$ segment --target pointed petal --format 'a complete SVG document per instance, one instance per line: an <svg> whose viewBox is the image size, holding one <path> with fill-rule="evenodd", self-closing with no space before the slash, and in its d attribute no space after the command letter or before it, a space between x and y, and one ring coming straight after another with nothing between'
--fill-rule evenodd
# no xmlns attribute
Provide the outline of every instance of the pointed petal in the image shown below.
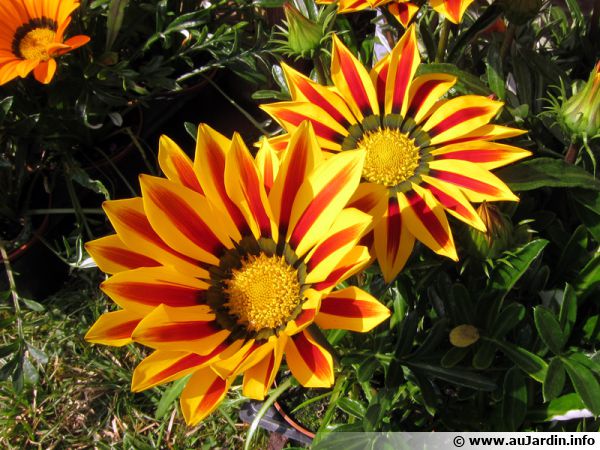
<svg viewBox="0 0 600 450"><path fill-rule="evenodd" d="M311 284L326 280L332 271L352 248L356 246L358 242L364 233L371 224L372 220L371 216L353 208L348 208L341 211L328 232L325 238L320 241L307 256L305 260L307 271L305 283Z"/></svg>
<svg viewBox="0 0 600 450"><path fill-rule="evenodd" d="M449 100L436 110L427 121L422 128L431 136L431 145L439 144L454 139L458 138L486 124L496 115L504 103L495 101L483 96L471 95L466 95Z"/></svg>
<svg viewBox="0 0 600 450"><path fill-rule="evenodd" d="M130 250L122 241L117 234L90 241L85 244L85 249L92 257L102 272L111 274L141 267L149 267L160 266L159 262L144 255Z"/></svg>
<svg viewBox="0 0 600 450"><path fill-rule="evenodd" d="M314 290L325 292L329 291L342 281L359 272L369 265L372 259L372 257L367 247L361 246L357 246L351 250L331 273L327 279L312 286Z"/></svg>
<svg viewBox="0 0 600 450"><path fill-rule="evenodd" d="M242 364L245 364L248 358L253 355L254 359L262 353L263 357L273 346L272 340L265 343L260 343L253 339L249 339L242 344L236 351L223 358L211 364L212 369L222 378L236 377L241 372L239 369Z"/></svg>
<svg viewBox="0 0 600 450"><path fill-rule="evenodd" d="M34 70L34 76L37 81L43 84L49 84L54 76L56 71L57 65L56 61L51 57L48 61L44 61L37 65Z"/></svg>
<svg viewBox="0 0 600 450"><path fill-rule="evenodd" d="M315 320L319 327L326 329L342 329L360 332L365 332L369 331L387 319L390 315L390 310L371 295L364 291L356 287L352 286L332 293L323 298L319 312Z"/></svg>
<svg viewBox="0 0 600 450"><path fill-rule="evenodd" d="M103 208L119 237L128 248L133 248L141 254L167 265L171 265L184 273L203 278L208 278L208 272L198 266L197 261L179 253L165 243L156 233L150 224L143 208L143 201L140 197L131 199L107 201L103 203Z"/></svg>
<svg viewBox="0 0 600 450"><path fill-rule="evenodd" d="M392 2L388 8L390 13L406 28L413 18L416 13L418 12L419 8L418 6L408 2L402 3Z"/></svg>
<svg viewBox="0 0 600 450"><path fill-rule="evenodd" d="M262 139L260 147L255 158L256 164L267 195L269 194L279 171L280 162L277 153L271 145L268 139Z"/></svg>
<svg viewBox="0 0 600 450"><path fill-rule="evenodd" d="M339 123L344 128L348 128L351 124L356 123L356 119L352 114L347 104L341 96L326 87L314 82L307 77L298 72L282 62L281 66L284 72L292 97L294 101L311 103L317 105L335 121Z"/></svg>
<svg viewBox="0 0 600 450"><path fill-rule="evenodd" d="M387 206L388 191L387 187L379 184L373 183L362 182L357 189L347 205L348 208L355 208L368 214L373 217L373 226L381 218L385 211Z"/></svg>
<svg viewBox="0 0 600 450"><path fill-rule="evenodd" d="M162 171L170 180L180 184L201 194L204 194L199 183L193 168L193 164L191 160L175 142L165 135L161 135L159 143L158 161Z"/></svg>
<svg viewBox="0 0 600 450"><path fill-rule="evenodd" d="M133 332L132 339L146 346L161 350L193 352L202 355L210 353L223 342L230 335L229 331L221 329L215 321L215 316L208 306L174 307L160 305L144 318Z"/></svg>
<svg viewBox="0 0 600 450"><path fill-rule="evenodd" d="M490 170L507 165L514 162L532 155L532 153L521 148L508 145L485 141L473 141L449 145L436 149L430 153L435 156L435 160L445 160L449 159L456 160L462 160L474 163L487 170Z"/></svg>
<svg viewBox="0 0 600 450"><path fill-rule="evenodd" d="M519 198L497 177L488 171L471 162L455 160L441 160L429 162L430 169L429 176L454 185L460 188L469 200L473 202L494 201L519 201Z"/></svg>
<svg viewBox="0 0 600 450"><path fill-rule="evenodd" d="M413 183L413 190L406 193L399 193L398 198L402 216L406 223L408 230L420 241L435 252L441 255L446 256L456 261L458 259L453 239L446 215L442 207L428 190L424 190Z"/></svg>
<svg viewBox="0 0 600 450"><path fill-rule="evenodd" d="M315 136L314 131L310 122L305 121L291 135L288 147L283 156L279 172L269 196L269 201L272 207L274 220L278 223L280 233L285 234L288 228L293 204L300 187L305 179L322 160L322 153Z"/></svg>
<svg viewBox="0 0 600 450"><path fill-rule="evenodd" d="M448 213L471 226L483 232L486 232L486 227L482 220L464 194L456 187L450 184L440 181L436 178L423 175L420 186L424 189L429 190Z"/></svg>
<svg viewBox="0 0 600 450"><path fill-rule="evenodd" d="M336 87L347 103L356 118L360 121L365 117L374 114L378 115L380 112L376 92L367 70L349 50L344 45L338 37L334 34L333 41L331 71L331 77Z"/></svg>
<svg viewBox="0 0 600 450"><path fill-rule="evenodd" d="M445 16L447 19L456 24L459 24L461 21L464 13L468 7L474 0L430 0L431 6L439 13Z"/></svg>
<svg viewBox="0 0 600 450"><path fill-rule="evenodd" d="M285 348L288 340L287 335L283 334L278 338L272 351L257 364L245 371L243 381L243 395L249 398L260 400L264 399L276 376L280 366Z"/></svg>
<svg viewBox="0 0 600 450"><path fill-rule="evenodd" d="M347 13L360 11L370 7L368 0L340 0L338 7L338 13L342 14Z"/></svg>
<svg viewBox="0 0 600 450"><path fill-rule="evenodd" d="M404 34L392 51L386 82L385 109L385 114L400 114L405 115L408 105L408 98L409 88L421 59L419 54L416 35L416 29L413 24Z"/></svg>
<svg viewBox="0 0 600 450"><path fill-rule="evenodd" d="M294 377L305 387L329 387L333 384L334 378L332 357L328 351L316 343L308 331L305 330L293 336L288 341L285 350L287 363Z"/></svg>
<svg viewBox="0 0 600 450"><path fill-rule="evenodd" d="M220 377L209 367L205 367L195 372L186 385L180 397L180 407L187 425L192 426L197 424L205 418L215 410L224 398L228 391L232 380L225 380Z"/></svg>
<svg viewBox="0 0 600 450"><path fill-rule="evenodd" d="M389 67L392 55L389 52L387 55L380 59L370 71L370 77L373 85L375 86L379 107L381 111L385 110L385 106L386 86Z"/></svg>
<svg viewBox="0 0 600 450"><path fill-rule="evenodd" d="M419 76L414 79L409 91L409 106L405 115L414 119L416 124L420 124L432 113L440 98L445 95L450 88L455 85L457 78L448 74L436 73Z"/></svg>
<svg viewBox="0 0 600 450"><path fill-rule="evenodd" d="M274 104L261 105L261 108L275 119L288 133L292 133L299 127L301 123L307 120L311 123L316 134L320 146L324 149L340 151L341 145L348 133L346 129L337 122L332 119L319 107L307 102L279 102Z"/></svg>
<svg viewBox="0 0 600 450"><path fill-rule="evenodd" d="M101 288L115 303L124 308L144 314L148 314L156 307L162 304L174 307L189 306L194 306L204 303L204 295L209 285L205 282L181 273L169 267L154 267L152 268L143 268L121 272L111 277L101 284Z"/></svg>
<svg viewBox="0 0 600 450"><path fill-rule="evenodd" d="M375 253L386 284L392 282L398 274L403 268L411 254L414 246L414 236L407 227L406 219L401 213L397 197L394 193L390 193L387 207L383 215L382 219L378 220L374 228L374 243Z"/></svg>
<svg viewBox="0 0 600 450"><path fill-rule="evenodd" d="M446 141L444 145L448 145L479 140L492 141L494 140L505 139L522 135L528 131L494 124L487 124L453 140Z"/></svg>
<svg viewBox="0 0 600 450"><path fill-rule="evenodd" d="M227 193L230 199L239 207L256 239L261 237L272 238L276 243L278 238L277 228L272 218L273 217L264 187L254 160L240 136L236 133L233 138L231 148L226 156L225 175L225 181Z"/></svg>
<svg viewBox="0 0 600 450"><path fill-rule="evenodd" d="M197 260L212 264L218 265L220 256L226 248L231 248L232 244L227 233L233 231L225 229L225 224L215 212L205 197L191 190L166 179L141 175L140 180L145 210L149 221L154 229L168 245L179 252Z"/></svg>
<svg viewBox="0 0 600 450"><path fill-rule="evenodd" d="M123 310L119 310L101 315L98 319L85 335L86 340L93 343L114 346L122 346L132 342L132 333L144 316L137 311Z"/></svg>
<svg viewBox="0 0 600 450"><path fill-rule="evenodd" d="M363 151L354 150L342 152L331 157L323 163L306 178L299 190L293 205L290 220L290 225L286 239L300 258L323 236L354 193L359 184L365 155Z"/></svg>
<svg viewBox="0 0 600 450"><path fill-rule="evenodd" d="M231 145L231 141L205 124L200 124L198 128L196 151L194 161L194 169L203 190L214 206L222 212L222 220L227 223L233 223L238 231L233 237L235 241L240 241L242 233L244 236L249 229L240 210L228 196L225 187L225 156Z"/></svg>

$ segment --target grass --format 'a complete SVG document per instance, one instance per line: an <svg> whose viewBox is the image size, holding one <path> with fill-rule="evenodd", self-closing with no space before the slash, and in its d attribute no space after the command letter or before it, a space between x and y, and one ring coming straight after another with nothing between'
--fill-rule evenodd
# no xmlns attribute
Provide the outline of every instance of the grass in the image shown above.
<svg viewBox="0 0 600 450"><path fill-rule="evenodd" d="M144 356L145 350L136 345L119 348L91 345L84 341L85 332L110 303L97 288L102 276L96 269L74 271L61 291L44 301L45 310L41 312L28 311L24 316L25 332L28 342L48 354L48 363L38 366L39 378L38 383L26 385L21 392L16 392L10 381L0 383L0 447L8 449L42 448L46 449L121 448L138 450L160 448L234 449L243 447L247 425L238 420L238 409L244 401L239 389L234 389L219 409L197 427L187 427L177 407L177 401L173 402L164 417L158 419L154 415L166 386L135 394L129 390L132 371ZM13 341L15 331L11 327L0 331L0 345ZM267 448L268 437L264 432L255 437L253 448Z"/></svg>

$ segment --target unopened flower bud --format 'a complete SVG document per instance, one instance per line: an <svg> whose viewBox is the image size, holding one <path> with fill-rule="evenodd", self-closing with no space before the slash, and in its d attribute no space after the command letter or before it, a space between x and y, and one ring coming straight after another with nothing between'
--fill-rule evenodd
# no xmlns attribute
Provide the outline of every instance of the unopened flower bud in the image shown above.
<svg viewBox="0 0 600 450"><path fill-rule="evenodd" d="M570 98L565 100L560 109L559 114L559 121L567 133L574 137L583 139L593 137L600 134L600 62L598 62L592 72L587 82L583 87L573 94Z"/></svg>
<svg viewBox="0 0 600 450"><path fill-rule="evenodd" d="M478 341L480 337L478 329L474 325L463 324L452 329L449 336L450 341L453 346L462 348L467 347L472 345Z"/></svg>
<svg viewBox="0 0 600 450"><path fill-rule="evenodd" d="M284 6L284 11L288 27L287 33L288 43L288 50L297 56L304 57L311 57L318 48L324 35L322 24L313 21L304 16L300 11L287 2Z"/></svg>
<svg viewBox="0 0 600 450"><path fill-rule="evenodd" d="M470 244L470 253L475 256L481 259L494 258L498 256L510 246L511 238L513 231L513 227L511 222L495 205L484 202L477 209L477 213L481 218L486 227L486 231L482 232L472 228L469 230Z"/></svg>

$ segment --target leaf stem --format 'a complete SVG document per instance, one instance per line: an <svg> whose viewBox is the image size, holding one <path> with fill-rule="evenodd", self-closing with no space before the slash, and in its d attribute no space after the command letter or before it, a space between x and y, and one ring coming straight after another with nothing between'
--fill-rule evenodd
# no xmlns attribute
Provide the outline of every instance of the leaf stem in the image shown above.
<svg viewBox="0 0 600 450"><path fill-rule="evenodd" d="M2 257L9 284L9 287L13 301L15 312L17 326L17 330L20 341L24 341L23 329L21 315L21 310L19 302L19 296L17 290L15 281L14 276L8 255L4 245L0 241L0 254Z"/></svg>
<svg viewBox="0 0 600 450"><path fill-rule="evenodd" d="M440 34L440 38L435 59L435 62L438 63L443 61L445 56L446 50L448 43L451 23L448 19L444 19L444 21L442 24Z"/></svg>

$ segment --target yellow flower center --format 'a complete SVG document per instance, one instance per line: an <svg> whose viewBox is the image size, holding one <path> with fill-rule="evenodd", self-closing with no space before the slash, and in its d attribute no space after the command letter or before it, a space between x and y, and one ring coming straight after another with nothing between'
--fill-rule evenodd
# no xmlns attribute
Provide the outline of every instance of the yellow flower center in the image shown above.
<svg viewBox="0 0 600 450"><path fill-rule="evenodd" d="M386 128L366 132L358 143L358 147L366 150L366 156L362 176L368 181L391 187L399 184L409 179L415 172L419 165L420 158L419 149L410 138L398 130Z"/></svg>
<svg viewBox="0 0 600 450"><path fill-rule="evenodd" d="M225 281L226 288L225 292L228 296L228 301L225 305L231 314L237 316L239 320L248 330L259 331L265 328L275 328L285 323L299 303L301 287L295 269L288 265L283 257L261 254L257 256L250 256L243 261L240 269L233 270L232 277Z"/></svg>
<svg viewBox="0 0 600 450"><path fill-rule="evenodd" d="M50 57L48 50L49 45L55 42L55 37L56 33L52 29L46 28L35 28L27 33L19 42L19 51L24 59L47 61Z"/></svg>

